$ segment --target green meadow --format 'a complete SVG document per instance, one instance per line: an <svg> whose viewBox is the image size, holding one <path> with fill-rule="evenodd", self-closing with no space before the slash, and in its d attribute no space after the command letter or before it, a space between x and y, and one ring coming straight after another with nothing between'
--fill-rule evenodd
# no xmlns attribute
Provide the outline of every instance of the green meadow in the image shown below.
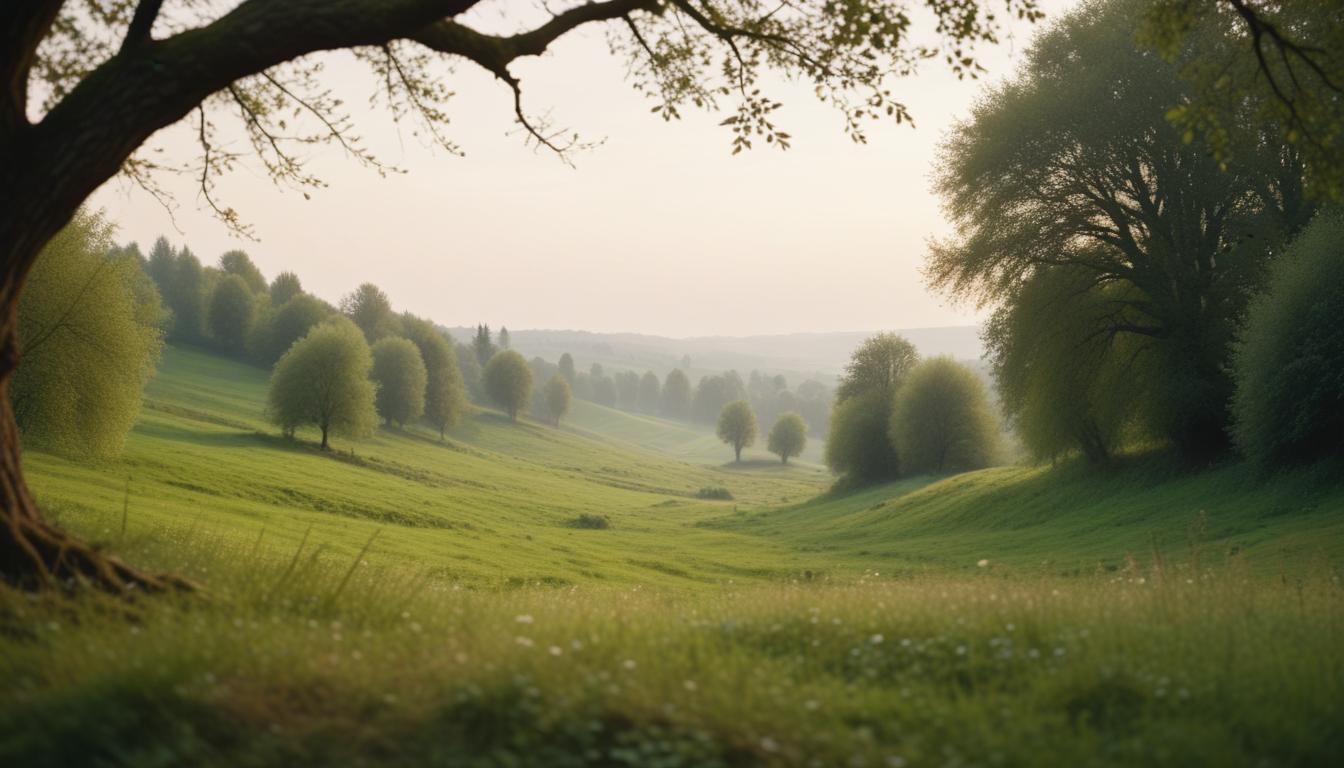
<svg viewBox="0 0 1344 768"><path fill-rule="evenodd" d="M264 421L265 372L191 349L168 347L122 458L95 464L30 452L28 470L44 508L64 526L139 565L183 574L201 586L196 594L123 600L0 591L0 763L7 765L687 765L1328 765L1344 746L1344 598L1339 571L1344 544L1344 494L1327 468L1261 478L1235 465L1177 472L1161 459L1138 457L1104 476L1080 466L998 468L941 479L921 477L847 493L810 462L724 464L732 452L691 429L584 404L562 429L478 411L444 441L416 426L317 452L308 433L284 441ZM703 488L728 488L731 501L697 498Z"/></svg>

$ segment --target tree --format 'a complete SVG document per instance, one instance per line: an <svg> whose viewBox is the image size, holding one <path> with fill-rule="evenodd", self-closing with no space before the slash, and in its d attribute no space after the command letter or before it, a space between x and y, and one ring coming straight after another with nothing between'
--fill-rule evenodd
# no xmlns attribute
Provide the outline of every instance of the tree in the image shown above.
<svg viewBox="0 0 1344 768"><path fill-rule="evenodd" d="M664 416L675 419L685 419L689 416L691 404L691 392L689 379L684 371L680 369L674 369L668 373L662 388L662 412Z"/></svg>
<svg viewBox="0 0 1344 768"><path fill-rule="evenodd" d="M472 341L472 348L479 364L483 369L498 350L491 338L491 333L488 325L478 324L475 335Z"/></svg>
<svg viewBox="0 0 1344 768"><path fill-rule="evenodd" d="M900 459L902 472L909 474L959 472L991 466L998 454L999 430L983 382L970 368L944 356L923 361L912 371L896 395L890 419L889 438Z"/></svg>
<svg viewBox="0 0 1344 768"><path fill-rule="evenodd" d="M866 392L879 392L890 399L919 360L915 347L903 337L893 333L880 333L865 340L852 355L836 392L837 404Z"/></svg>
<svg viewBox="0 0 1344 768"><path fill-rule="evenodd" d="M499 349L507 350L511 348L510 337L509 333L506 327L501 327L498 336Z"/></svg>
<svg viewBox="0 0 1344 768"><path fill-rule="evenodd" d="M568 414L571 403L571 389L567 380L561 374L556 373L546 382L544 394L547 413L557 428L562 417Z"/></svg>
<svg viewBox="0 0 1344 768"><path fill-rule="evenodd" d="M224 274L236 275L243 280L250 292L257 294L267 293L268 289L267 283L262 273L245 252L240 250L231 250L220 256L219 263L219 268Z"/></svg>
<svg viewBox="0 0 1344 768"><path fill-rule="evenodd" d="M1237 386L1233 405L1235 442L1241 452L1263 468L1314 461L1344 454L1344 327L1340 323L1344 305L1344 213L1331 211L1320 214L1273 266L1267 291L1253 302L1234 357L1234 372Z"/></svg>
<svg viewBox="0 0 1344 768"><path fill-rule="evenodd" d="M369 378L372 367L372 355L362 332L347 318L338 316L322 323L289 349L277 363L272 374L268 396L268 417L289 437L299 426L314 425L321 431L321 450L329 450L329 434L337 434L360 438L373 432L378 416L375 406L375 386Z"/></svg>
<svg viewBox="0 0 1344 768"><path fill-rule="evenodd" d="M107 458L119 454L141 407L144 385L153 373L160 352L162 311L157 290L132 256L119 254L107 257L112 227L101 215L81 212L48 246L34 270L18 311L26 360L11 384L9 396L18 425L27 443L75 457Z"/></svg>
<svg viewBox="0 0 1344 768"><path fill-rule="evenodd" d="M486 394L507 413L511 421L517 421L518 413L525 409L530 399L533 382L531 370L522 355L513 350L505 350L495 354L486 365L483 372L483 383Z"/></svg>
<svg viewBox="0 0 1344 768"><path fill-rule="evenodd" d="M175 256L175 262L166 287L161 285L160 290L165 302L172 311L174 317L170 334L170 340L199 343L205 339L205 299L206 295L204 270L198 260L185 245Z"/></svg>
<svg viewBox="0 0 1344 768"><path fill-rule="evenodd" d="M837 401L830 418L830 426L825 447L825 460L832 471L852 483L876 482L896 478L900 470L898 455L887 437L892 398L881 391L873 390L854 395L843 401Z"/></svg>
<svg viewBox="0 0 1344 768"><path fill-rule="evenodd" d="M616 384L611 377L600 375L600 368L598 377L594 378L592 383L594 398L594 402L610 408L616 406L617 400L617 391Z"/></svg>
<svg viewBox="0 0 1344 768"><path fill-rule="evenodd" d="M692 415L698 420L712 424L727 403L740 399L746 399L745 387L736 371L730 371L719 375L702 377L697 386L692 403Z"/></svg>
<svg viewBox="0 0 1344 768"><path fill-rule="evenodd" d="M779 456L783 464L787 464L790 457L800 455L806 446L807 434L807 425L802 416L795 412L789 412L780 416L772 427L768 436L767 446L769 451Z"/></svg>
<svg viewBox="0 0 1344 768"><path fill-rule="evenodd" d="M241 356L245 350L253 318L253 295L244 279L235 274L228 274L216 285L211 295L208 311L208 324L211 336L217 345L232 354Z"/></svg>
<svg viewBox="0 0 1344 768"><path fill-rule="evenodd" d="M255 348L257 360L270 367L297 341L307 335L311 329L329 317L334 312L326 303L308 294L300 293L293 296L272 312L266 320L265 334L257 341Z"/></svg>
<svg viewBox="0 0 1344 768"><path fill-rule="evenodd" d="M639 405L640 383L640 375L632 371L625 370L616 372L612 377L617 392L616 407L629 411L636 411Z"/></svg>
<svg viewBox="0 0 1344 768"><path fill-rule="evenodd" d="M372 344L385 337L399 333L398 319L394 313L390 300L385 292L372 283L363 283L353 292L342 298L340 305L340 311L351 319L364 334L367 342Z"/></svg>
<svg viewBox="0 0 1344 768"><path fill-rule="evenodd" d="M567 351L560 356L558 363L560 374L565 377L566 381L573 387L576 379L576 371L573 358Z"/></svg>
<svg viewBox="0 0 1344 768"><path fill-rule="evenodd" d="M290 271L285 271L278 274L272 282L269 288L270 296L272 304L278 307L283 305L296 296L303 293L302 285L298 276Z"/></svg>
<svg viewBox="0 0 1344 768"><path fill-rule="evenodd" d="M1312 207L1304 201L1298 155L1239 115L1228 125L1251 134L1237 141L1251 148L1220 164L1204 146L1188 141L1165 118L1169 107L1189 99L1189 87L1171 65L1133 45L1135 4L1115 1L1068 15L1034 42L1020 76L992 90L945 143L936 183L958 235L934 246L927 270L934 286L984 305L1012 305L1037 273L1066 269L1085 275L1093 297L1104 308L1082 334L1135 351L1141 364L1156 371L1143 390L1127 387L1153 436L1176 445L1189 458L1203 458L1224 448L1232 384L1227 370L1231 341L1248 296L1259 283L1273 247L1302 224ZM1048 322L1077 328L1080 318L1056 310Z"/></svg>
<svg viewBox="0 0 1344 768"><path fill-rule="evenodd" d="M449 338L428 321L405 313L402 317L402 326L408 338L416 344L423 360L427 375L424 409L424 419L439 431L440 439L444 440L447 429L460 422L466 411L466 391L464 382L458 367L457 355Z"/></svg>
<svg viewBox="0 0 1344 768"><path fill-rule="evenodd" d="M246 2L219 10L208 4L159 25L160 0L126 0L98 5L93 12L66 0L33 0L0 5L0 236L0 502L8 524L0 528L0 570L9 580L24 581L34 574L85 574L114 589L125 585L92 550L57 559L62 547L36 551L26 537L41 517L22 477L20 441L5 391L19 361L17 307L26 279L43 247L66 225L91 193L120 171L152 188L155 170L177 166L136 153L152 134L191 115L201 147L200 197L230 226L243 228L240 214L218 200L214 180L239 154L218 148L219 119L236 119L246 141L272 179L284 185L318 187L324 182L305 169L295 149L330 142L365 164L383 166L355 137L348 115L321 76L321 52L349 48L378 75L393 116L412 115L445 147L451 87L431 64L436 56L472 62L512 90L516 115L530 140L564 153L559 134L529 120L512 62L544 53L555 41L576 28L602 26L611 30L611 50L667 120L694 106L714 110L727 100L738 109L725 123L737 152L764 136L766 143L787 148L791 137L770 120L777 106L753 84L770 68L814 83L816 93L844 114L847 132L863 141L866 118L905 122L909 112L889 95L888 80L908 72L919 62L936 56L959 74L978 72L974 44L995 42L1001 18L976 0L932 5L935 37L911 41L904 4L861 0L839 3L806 0L778 13L749 0L731 0L711 9L693 0L598 0L559 10L538 25L497 36L469 26L476 0L354 0L350 2ZM1034 0L1002 0L1009 12L1038 18Z"/></svg>
<svg viewBox="0 0 1344 768"><path fill-rule="evenodd" d="M644 413L655 414L660 410L661 388L657 375L652 371L648 371L640 378L638 396L638 409Z"/></svg>
<svg viewBox="0 0 1344 768"><path fill-rule="evenodd" d="M419 351L415 344L403 337L386 337L373 344L371 350L373 360L372 377L377 386L375 401L377 411L388 427L394 422L403 427L408 422L420 418L424 413L427 372Z"/></svg>
<svg viewBox="0 0 1344 768"><path fill-rule="evenodd" d="M459 370L468 396L472 401L484 403L486 399L482 382L482 368L473 349L465 344L453 343Z"/></svg>
<svg viewBox="0 0 1344 768"><path fill-rule="evenodd" d="M725 405L720 415L717 428L717 434L720 439L734 448L735 462L740 463L742 449L754 444L757 434L757 418L746 400L736 400Z"/></svg>

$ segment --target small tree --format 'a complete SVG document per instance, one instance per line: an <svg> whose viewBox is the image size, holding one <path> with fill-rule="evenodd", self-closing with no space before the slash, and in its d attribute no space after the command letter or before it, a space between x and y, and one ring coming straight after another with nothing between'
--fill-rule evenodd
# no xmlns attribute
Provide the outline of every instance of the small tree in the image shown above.
<svg viewBox="0 0 1344 768"><path fill-rule="evenodd" d="M562 417L569 413L571 402L571 389L568 382L561 373L556 373L546 382L544 394L546 407L554 425L558 427Z"/></svg>
<svg viewBox="0 0 1344 768"><path fill-rule="evenodd" d="M870 482L890 479L897 476L899 469L898 457L888 438L888 431L892 397L880 391L872 391L857 395L837 404L833 410L825 448L826 461L832 471L852 482Z"/></svg>
<svg viewBox="0 0 1344 768"><path fill-rule="evenodd" d="M880 333L867 339L852 355L836 393L836 400L838 404L852 397L869 392L879 392L888 397L892 396L918 361L918 354L914 346L903 337L893 333Z"/></svg>
<svg viewBox="0 0 1344 768"><path fill-rule="evenodd" d="M268 327L256 351L258 359L265 365L272 365L296 342L304 337L314 327L332 314L331 308L325 303L310 295L301 293L294 296L274 310L266 320Z"/></svg>
<svg viewBox="0 0 1344 768"><path fill-rule="evenodd" d="M340 305L341 312L349 317L364 334L367 342L371 344L385 337L399 333L397 318L393 311L391 303L386 293L372 283L364 283L353 292L342 298Z"/></svg>
<svg viewBox="0 0 1344 768"><path fill-rule="evenodd" d="M224 274L237 275L242 279L251 293L259 294L267 292L267 284L263 274L244 251L238 250L231 250L221 256L219 262L219 268Z"/></svg>
<svg viewBox="0 0 1344 768"><path fill-rule="evenodd" d="M530 398L533 383L531 370L523 356L516 351L506 350L494 354L486 365L483 372L483 383L486 394L507 413L511 421L517 421L518 413L525 409Z"/></svg>
<svg viewBox="0 0 1344 768"><path fill-rule="evenodd" d="M574 360L570 353L566 352L561 355L558 362L559 372L572 387L576 380L576 372Z"/></svg>
<svg viewBox="0 0 1344 768"><path fill-rule="evenodd" d="M252 323L254 308L253 295L244 279L234 274L227 274L216 285L211 295L208 310L208 324L212 339L223 349L234 355L240 355L244 352Z"/></svg>
<svg viewBox="0 0 1344 768"><path fill-rule="evenodd" d="M269 290L271 302L274 306L281 306L296 296L303 293L302 285L298 276L289 270L278 274L271 284Z"/></svg>
<svg viewBox="0 0 1344 768"><path fill-rule="evenodd" d="M491 338L491 333L488 325L479 323L472 341L472 348L479 365L484 368L498 350Z"/></svg>
<svg viewBox="0 0 1344 768"><path fill-rule="evenodd" d="M743 400L736 400L724 406L719 418L717 432L718 437L724 442L732 445L735 453L735 461L741 463L741 450L754 444L757 434L757 423L755 415L747 401Z"/></svg>
<svg viewBox="0 0 1344 768"><path fill-rule="evenodd" d="M647 371L640 380L638 396L638 406L640 411L651 414L657 413L660 408L661 388L658 376L652 371Z"/></svg>
<svg viewBox="0 0 1344 768"><path fill-rule="evenodd" d="M420 417L424 411L427 372L419 351L414 343L402 337L390 337L379 340L372 347L373 366L372 377L378 386L375 400L377 411L388 427L394 422L401 426Z"/></svg>
<svg viewBox="0 0 1344 768"><path fill-rule="evenodd" d="M670 418L679 419L685 419L689 416L691 405L691 385L686 373L680 369L673 369L667 376L662 388L662 414Z"/></svg>
<svg viewBox="0 0 1344 768"><path fill-rule="evenodd" d="M356 437L371 433L376 423L375 388L369 377L372 366L371 353L361 331L345 317L336 317L321 324L289 349L276 364L269 389L269 418L291 437L297 427L312 424L321 431L321 449L329 450L329 433L335 433Z"/></svg>
<svg viewBox="0 0 1344 768"><path fill-rule="evenodd" d="M906 382L897 393L890 420L889 437L900 459L902 471L907 474L954 472L983 468L992 464L998 455L999 428L983 383L971 368L942 356L922 362L910 374Z"/></svg>
<svg viewBox="0 0 1344 768"><path fill-rule="evenodd" d="M771 429L767 445L770 452L780 456L782 463L787 464L789 457L800 455L806 446L807 434L807 425L802 416L795 412L789 412L780 416Z"/></svg>
<svg viewBox="0 0 1344 768"><path fill-rule="evenodd" d="M507 350L511 348L511 344L510 335L507 327L501 326L498 336L498 341L500 349Z"/></svg>
<svg viewBox="0 0 1344 768"><path fill-rule="evenodd" d="M447 429L458 423L466 410L466 390L464 381L458 366L458 357L451 341L430 322L406 313L402 318L402 325L408 337L419 349L427 374L424 411L424 419L439 431L440 439L444 439Z"/></svg>

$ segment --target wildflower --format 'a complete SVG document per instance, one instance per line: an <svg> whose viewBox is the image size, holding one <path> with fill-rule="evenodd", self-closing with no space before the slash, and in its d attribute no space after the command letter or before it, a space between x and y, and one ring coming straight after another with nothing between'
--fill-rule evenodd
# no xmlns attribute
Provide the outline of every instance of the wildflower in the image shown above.
<svg viewBox="0 0 1344 768"><path fill-rule="evenodd" d="M767 736L762 738L760 741L760 745L763 750L767 752L774 752L778 750L778 744L772 738Z"/></svg>
<svg viewBox="0 0 1344 768"><path fill-rule="evenodd" d="M882 634L878 633L879 634L873 634L870 639L870 643L874 645L882 644L884 638Z"/></svg>
<svg viewBox="0 0 1344 768"><path fill-rule="evenodd" d="M526 647L531 647L535 644L530 638L523 636L517 636L516 639L516 643L521 646Z"/></svg>
<svg viewBox="0 0 1344 768"><path fill-rule="evenodd" d="M631 659L626 659L622 664L623 668L627 670L633 670L637 667L637 663Z"/></svg>
<svg viewBox="0 0 1344 768"><path fill-rule="evenodd" d="M535 621L532 616L528 614L522 614L515 617L515 622L522 624L531 624Z"/></svg>
<svg viewBox="0 0 1344 768"><path fill-rule="evenodd" d="M981 568L985 568L989 566L989 559L982 559L978 561L977 566Z"/></svg>
<svg viewBox="0 0 1344 768"><path fill-rule="evenodd" d="M692 680L686 680L683 684L684 688L689 692L695 692L697 689L697 684Z"/></svg>
<svg viewBox="0 0 1344 768"><path fill-rule="evenodd" d="M562 655L563 651L559 646L551 645L548 650L549 654L557 657Z"/></svg>

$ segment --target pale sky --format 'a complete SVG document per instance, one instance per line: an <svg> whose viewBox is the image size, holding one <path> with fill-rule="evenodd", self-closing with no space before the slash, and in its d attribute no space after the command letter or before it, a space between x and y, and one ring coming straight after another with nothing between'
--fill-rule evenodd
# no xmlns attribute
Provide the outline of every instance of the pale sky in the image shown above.
<svg viewBox="0 0 1344 768"><path fill-rule="evenodd" d="M552 120L604 144L575 156L575 169L525 145L513 121L509 90L468 64L456 67L450 136L467 154L456 158L413 135L411 126L363 108L373 84L345 54L330 55L329 78L347 100L358 105L357 130L380 158L409 172L383 179L330 148L311 153L309 169L331 185L306 200L299 192L276 188L254 163L221 180L216 195L253 226L258 242L240 241L211 216L190 179L164 179L179 203L172 219L153 198L122 180L110 181L91 201L120 225L120 237L148 247L160 233L189 246L207 265L233 247L247 251L269 279L283 269L297 272L308 290L332 302L361 282L376 281L397 306L451 326L486 322L494 326L648 333L671 336L732 335L922 327L975 323L978 315L927 291L920 271L929 237L947 233L936 196L930 194L930 168L940 138L954 120L965 116L982 86L1009 74L1030 38L1031 25L1018 25L998 48L981 51L991 76L963 83L935 64L892 88L909 107L918 126L872 125L867 146L852 145L836 112L815 100L807 86L767 86L766 93L785 104L775 121L795 138L789 151L763 147L730 158L729 132L716 124L725 116L692 112L666 124L624 78L624 64L609 54L602 31L584 29L561 40L543 58L515 62L530 114L549 112ZM179 160L191 152L190 133L179 125L153 140ZM1056 12L1072 0L1051 0L1045 9Z"/></svg>

